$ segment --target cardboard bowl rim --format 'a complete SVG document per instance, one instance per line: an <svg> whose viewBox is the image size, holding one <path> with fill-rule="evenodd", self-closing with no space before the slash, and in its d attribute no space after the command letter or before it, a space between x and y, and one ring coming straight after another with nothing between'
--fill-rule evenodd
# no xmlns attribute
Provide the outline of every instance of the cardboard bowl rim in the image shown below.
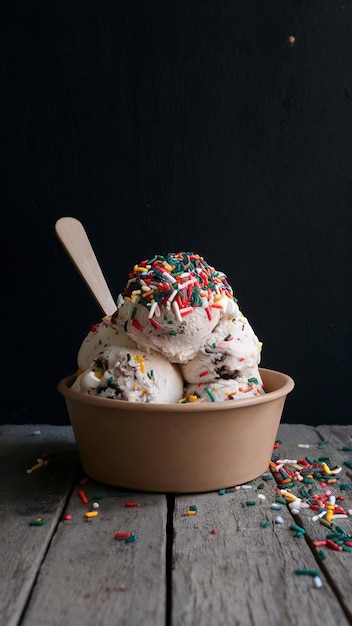
<svg viewBox="0 0 352 626"><path fill-rule="evenodd" d="M60 380L57 387L58 391L64 396L66 400L72 400L84 405L94 406L108 410L141 412L146 413L152 412L156 413L163 412L179 414L184 414L202 412L208 413L219 411L235 410L241 408L263 404L285 396L292 391L295 383L290 376L282 372L265 368L259 368L265 387L265 382L266 374L273 374L277 377L279 386L275 390L267 392L260 396L245 399L230 401L223 401L199 403L142 403L111 399L92 396L75 391L70 388L75 379L75 375L68 376Z"/></svg>

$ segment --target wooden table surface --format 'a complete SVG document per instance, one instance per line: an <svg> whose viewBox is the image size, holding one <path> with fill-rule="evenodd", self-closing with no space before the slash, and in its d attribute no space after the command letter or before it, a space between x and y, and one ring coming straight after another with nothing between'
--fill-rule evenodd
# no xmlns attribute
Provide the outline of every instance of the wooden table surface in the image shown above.
<svg viewBox="0 0 352 626"><path fill-rule="evenodd" d="M352 426L310 426L282 424L279 430L277 447L272 451L277 465L249 484L232 490L182 495L131 493L101 484L83 475L71 428L67 426L29 425L0 427L1 472L0 495L0 619L2 626L122 626L232 626L339 625L352 624L352 533ZM290 492L302 499L299 515L290 511L288 496L278 503L278 484L277 459L316 461L320 469L326 461L327 469L341 468L338 472L303 481L296 477ZM327 488L336 499L330 529L314 518L318 512L307 505L328 497ZM331 536L340 550L334 550L331 545L315 546L314 541L326 541ZM132 533L129 541L114 538L120 532ZM28 473L39 458L49 462ZM97 510L98 515L87 520L83 514ZM81 489L89 502L83 503L79 494ZM286 463L283 469L296 470L291 464ZM39 517L45 523L33 525ZM306 531L301 534L294 524Z"/></svg>

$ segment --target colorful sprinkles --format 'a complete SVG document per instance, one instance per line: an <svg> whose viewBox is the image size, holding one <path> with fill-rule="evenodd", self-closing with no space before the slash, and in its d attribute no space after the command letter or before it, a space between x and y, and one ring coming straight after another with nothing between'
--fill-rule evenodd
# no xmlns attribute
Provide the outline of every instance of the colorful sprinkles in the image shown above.
<svg viewBox="0 0 352 626"><path fill-rule="evenodd" d="M121 296L117 303L119 309L125 301L140 305L149 309L148 318L149 322L158 328L163 314L172 312L178 323L182 323L184 317L192 314L195 308L200 307L204 308L208 319L212 320L212 308L222 308L220 300L224 295L235 301L232 289L228 282L225 274L216 270L205 262L204 258L192 252L182 252L178 253L171 253L166 256L156 255L152 259L142 261L134 266L133 270L128 276L128 281ZM131 309L130 318L131 323L138 331L143 332L145 328L136 320L137 306ZM171 329L168 334L176 335L177 331Z"/></svg>

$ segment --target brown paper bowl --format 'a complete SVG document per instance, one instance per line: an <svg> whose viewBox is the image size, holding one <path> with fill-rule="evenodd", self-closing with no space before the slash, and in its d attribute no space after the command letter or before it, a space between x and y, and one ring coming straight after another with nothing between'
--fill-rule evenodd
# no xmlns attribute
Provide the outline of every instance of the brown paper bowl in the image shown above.
<svg viewBox="0 0 352 626"><path fill-rule="evenodd" d="M60 381L58 389L64 396L77 444L83 468L87 475L103 483L140 491L186 493L209 491L245 483L267 471L287 394L294 388L294 382L288 375L276 371L260 368L266 394L262 396L245 400L210 403L160 404L131 403L89 396L70 390L74 377L67 377Z"/></svg>

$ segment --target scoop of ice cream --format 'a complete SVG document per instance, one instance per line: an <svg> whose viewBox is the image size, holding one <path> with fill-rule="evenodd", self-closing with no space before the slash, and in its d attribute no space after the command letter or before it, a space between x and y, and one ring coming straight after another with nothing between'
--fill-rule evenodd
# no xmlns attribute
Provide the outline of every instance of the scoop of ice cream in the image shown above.
<svg viewBox="0 0 352 626"><path fill-rule="evenodd" d="M210 382L205 384L198 383L198 384L193 383L186 385L184 396L184 402L212 402L247 399L254 396L259 396L264 394L263 383L258 369L253 369L253 376L248 378L244 377L233 380L220 379L214 382Z"/></svg>
<svg viewBox="0 0 352 626"><path fill-rule="evenodd" d="M142 349L152 349L164 355L173 363L183 363L193 358L204 343L207 337L223 317L237 315L238 307L231 288L227 281L226 276L209 265L198 254L182 252L174 254L170 253L165 257L158 255L149 260L145 260L134 266L124 290L117 300L119 320L128 335Z"/></svg>
<svg viewBox="0 0 352 626"><path fill-rule="evenodd" d="M253 370L260 364L261 345L246 317L240 311L236 317L223 318L208 337L194 358L181 366L181 370L184 378L188 383L199 383L203 384L217 381L218 379L231 380L243 379L252 376Z"/></svg>
<svg viewBox="0 0 352 626"><path fill-rule="evenodd" d="M82 343L77 356L78 367L82 370L88 368L97 354L109 346L114 346L136 348L135 342L127 335L116 314L110 316L106 316L98 323L91 328Z"/></svg>
<svg viewBox="0 0 352 626"><path fill-rule="evenodd" d="M176 403L183 394L183 380L178 366L172 364L159 354L146 353L138 349L126 347L110 346L95 356L93 361L85 371L79 375L72 386L73 390L100 397L135 402Z"/></svg>

